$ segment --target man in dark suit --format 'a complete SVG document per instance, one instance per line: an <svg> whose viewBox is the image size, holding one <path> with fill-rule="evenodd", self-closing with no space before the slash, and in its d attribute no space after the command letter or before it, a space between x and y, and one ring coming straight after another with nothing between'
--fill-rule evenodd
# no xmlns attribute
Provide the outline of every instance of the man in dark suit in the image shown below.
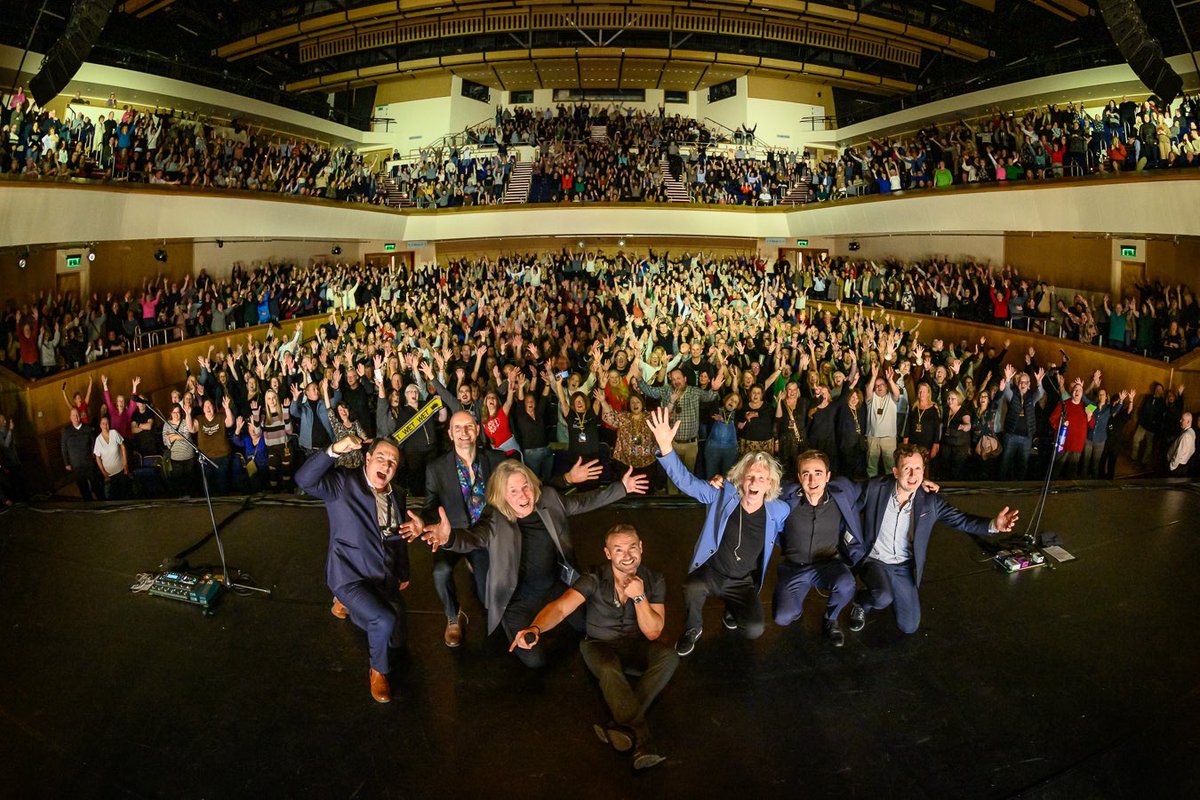
<svg viewBox="0 0 1200 800"><path fill-rule="evenodd" d="M382 704L390 701L391 691L387 676L390 669L390 650L401 648L405 642L405 604L401 593L409 584L409 565L406 542L397 532L406 512L403 486L393 482L400 457L399 447L390 439L375 439L361 468L336 468L337 457L362 446L360 440L349 435L308 459L296 473L295 482L308 493L325 501L330 524L330 545L327 560L327 583L335 597L334 614L348 617L367 633L370 653L370 686L372 697Z"/></svg>
<svg viewBox="0 0 1200 800"><path fill-rule="evenodd" d="M856 586L850 567L866 555L860 516L861 487L845 477L831 478L828 455L818 450L808 450L796 458L800 486L786 488L781 496L791 508L780 537L783 558L778 567L778 577L773 603L775 624L786 627L801 617L805 597L813 586L830 594L823 625L825 635L837 647L844 646L844 636L837 621L840 613L853 600Z"/></svg>
<svg viewBox="0 0 1200 800"><path fill-rule="evenodd" d="M969 534L986 536L1011 531L1018 519L1018 511L1007 506L992 520L965 513L946 502L940 495L927 492L923 485L929 454L918 445L904 444L897 448L892 477L879 477L868 483L865 491L863 529L866 558L857 566L863 585L851 610L849 629L858 632L865 626L866 611L894 606L897 624L903 633L914 633L920 624L920 605L918 593L930 537L935 523L940 522Z"/></svg>
<svg viewBox="0 0 1200 800"><path fill-rule="evenodd" d="M438 509L443 509L453 528L468 528L478 521L486 505L486 485L495 468L506 458L500 451L477 447L479 425L469 413L458 411L450 418L449 429L453 450L427 464L425 476L425 498L421 513L425 520L432 522L438 518ZM433 583L447 618L444 639L446 646L455 648L461 645L466 616L460 610L454 578L455 567L465 556L473 572L477 594L482 604L485 600L488 570L488 553L486 549L473 550L465 554L439 548L433 556Z"/></svg>
<svg viewBox="0 0 1200 800"><path fill-rule="evenodd" d="M413 539L419 535L436 548L444 547L460 553L486 548L490 560L485 595L489 634L502 624L508 641L529 626L541 608L575 582L579 575L570 535L568 518L609 505L629 494L644 493L648 484L647 477L627 472L623 479L603 489L582 494L562 495L552 486L543 486L535 474L519 462L508 459L496 467L487 485L487 507L476 523L468 528L453 528L443 507L439 509L439 521L427 527L418 516L410 512L411 523L403 527L405 535ZM515 652L524 665L537 669L545 665L545 655L540 645L529 649L520 649Z"/></svg>

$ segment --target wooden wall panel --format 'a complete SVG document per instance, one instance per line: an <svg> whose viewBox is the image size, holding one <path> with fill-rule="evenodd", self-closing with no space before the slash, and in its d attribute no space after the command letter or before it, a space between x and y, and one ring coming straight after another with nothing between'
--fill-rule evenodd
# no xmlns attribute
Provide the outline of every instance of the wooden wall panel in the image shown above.
<svg viewBox="0 0 1200 800"><path fill-rule="evenodd" d="M1102 237L1074 235L1070 233L1041 233L1031 236L1027 234L1009 234L1005 236L1004 262L1031 276L1039 275L1054 285L1096 292L1108 292L1110 287L1112 256L1111 241Z"/></svg>

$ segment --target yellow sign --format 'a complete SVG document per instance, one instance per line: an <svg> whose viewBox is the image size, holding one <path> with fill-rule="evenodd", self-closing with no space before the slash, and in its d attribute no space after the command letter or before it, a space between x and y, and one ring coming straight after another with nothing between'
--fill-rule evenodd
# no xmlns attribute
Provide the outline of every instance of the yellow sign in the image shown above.
<svg viewBox="0 0 1200 800"><path fill-rule="evenodd" d="M416 432L429 418L443 407L443 403L441 399L435 396L423 407L403 426L391 436L399 444Z"/></svg>

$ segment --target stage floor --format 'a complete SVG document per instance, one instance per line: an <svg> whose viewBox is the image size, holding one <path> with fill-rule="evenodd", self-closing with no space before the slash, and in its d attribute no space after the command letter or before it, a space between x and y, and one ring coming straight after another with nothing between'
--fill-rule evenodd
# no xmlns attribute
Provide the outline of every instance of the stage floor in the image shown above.
<svg viewBox="0 0 1200 800"><path fill-rule="evenodd" d="M457 583L472 620L464 647L452 652L441 643L444 618L431 585L429 551L414 546L407 665L392 677L397 699L381 707L368 696L365 635L331 616L323 569L327 532L323 508L286 498L252 505L226 500L216 506L219 521L239 512L223 529L229 562L274 591L273 597L226 596L210 618L189 606L128 591L135 576L196 542L208 522L203 504L166 505L113 512L21 508L0 517L0 598L4 633L0 654L1 767L9 797L322 798L526 797L617 798L635 797L1106 798L1200 796L1200 610L1190 597L1200 586L1200 494L1188 487L1072 490L1052 496L1044 527L1058 532L1076 561L1009 577L995 568L969 537L939 528L931 547L922 588L923 627L906 638L883 611L838 651L819 635L823 599L812 594L802 621L748 643L725 633L717 604L706 607L706 633L648 716L667 763L642 775L594 736L590 726L607 715L569 630L549 634L550 666L532 675L484 634L485 621L462 570ZM574 521L575 550L585 564L601 560L600 535L615 520L633 520L644 533L647 563L668 576L668 642L680 633L682 580L701 519L699 508L610 508ZM1035 495L1023 488L1015 493L947 493L962 509L989 514L1009 503L1030 514ZM190 557L193 564L215 562L211 542Z"/></svg>

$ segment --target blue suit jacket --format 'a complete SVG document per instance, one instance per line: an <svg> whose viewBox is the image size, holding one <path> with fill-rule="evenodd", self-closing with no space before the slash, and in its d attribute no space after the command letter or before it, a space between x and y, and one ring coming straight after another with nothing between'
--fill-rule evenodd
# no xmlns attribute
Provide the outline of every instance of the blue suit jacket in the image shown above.
<svg viewBox="0 0 1200 800"><path fill-rule="evenodd" d="M831 499L838 506L843 522L839 535L838 548L844 560L853 567L868 554L869 550L864 538L861 516L864 486L844 477L835 477L828 480L827 491ZM785 486L781 496L792 511L806 502L802 488L797 484L790 484Z"/></svg>
<svg viewBox="0 0 1200 800"><path fill-rule="evenodd" d="M915 584L920 584L929 541L935 523L940 522L958 530L974 535L989 536L994 534L990 529L990 519L966 513L949 504L938 494L930 493L919 487L911 499L912 507L910 538L912 549ZM896 482L895 477L883 476L871 480L866 487L864 502L864 521L865 547L866 555L870 553L878 536L888 500L893 493Z"/></svg>
<svg viewBox="0 0 1200 800"><path fill-rule="evenodd" d="M296 473L295 481L304 491L325 501L330 525L330 543L327 560L327 584L336 595L340 587L360 581L383 583L409 580L407 542L399 535L381 536L373 493L361 468L335 468L336 460L322 451L308 458ZM398 525L406 520L404 489L394 480L392 498L394 518Z"/></svg>
<svg viewBox="0 0 1200 800"><path fill-rule="evenodd" d="M690 472L682 462L674 450L658 459L672 482L682 491L706 506L706 515L701 534L696 544L689 572L693 572L705 563L716 553L724 533L727 521L740 504L740 497L736 488L727 481L721 489L716 489ZM767 517L761 575L757 576L756 583L761 589L779 534L791 509L783 499L767 500L765 507Z"/></svg>

